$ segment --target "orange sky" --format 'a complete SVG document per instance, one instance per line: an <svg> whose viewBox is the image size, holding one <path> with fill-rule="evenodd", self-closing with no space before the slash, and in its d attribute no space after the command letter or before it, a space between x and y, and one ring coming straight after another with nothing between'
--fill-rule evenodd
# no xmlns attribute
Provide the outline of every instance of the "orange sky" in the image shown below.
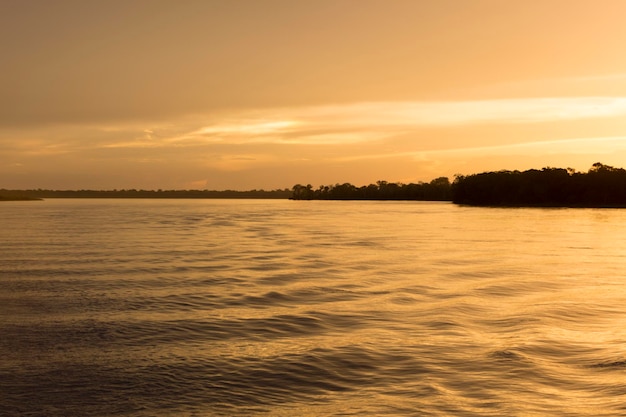
<svg viewBox="0 0 626 417"><path fill-rule="evenodd" d="M595 162L626 167L626 1L530 0L524 1L488 0L314 0L132 1L0 0L0 188L132 188L269 189L290 187L296 183L327 184L350 182L359 186L381 180L407 182L500 169L527 169L547 166L570 167L585 171Z"/></svg>

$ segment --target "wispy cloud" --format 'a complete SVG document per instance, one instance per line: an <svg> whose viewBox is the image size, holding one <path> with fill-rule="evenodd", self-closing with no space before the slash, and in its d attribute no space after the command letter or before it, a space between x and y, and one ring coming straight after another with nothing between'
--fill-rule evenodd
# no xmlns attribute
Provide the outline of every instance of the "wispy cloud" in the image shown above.
<svg viewBox="0 0 626 417"><path fill-rule="evenodd" d="M375 126L408 128L422 126L437 126L460 125L483 123L519 123L540 122L600 117L608 117L626 114L626 97L575 97L571 98L532 98L468 101L428 102L386 102L360 103L341 106L332 106L303 109L300 117L323 124L327 120L334 124L360 126Z"/></svg>
<svg viewBox="0 0 626 417"><path fill-rule="evenodd" d="M420 160L431 159L436 156L457 156L462 155L466 157L479 156L491 156L495 157L505 155L548 155L552 154L587 155L608 155L618 151L626 151L626 136L609 137L571 138L570 139L552 140L485 146L463 146L450 149L437 149L433 150L375 153L335 157L336 161L348 161L391 158L412 158Z"/></svg>
<svg viewBox="0 0 626 417"><path fill-rule="evenodd" d="M494 155L503 154L541 154L545 155L550 154L593 154L597 155L604 154L610 154L617 151L626 150L626 136L613 136L611 137L600 137L574 138L555 140L536 141L503 145L472 147L459 148L450 150L432 151L432 153L453 153L469 155L476 154L490 154Z"/></svg>
<svg viewBox="0 0 626 417"><path fill-rule="evenodd" d="M283 109L269 109L231 115L224 121L218 120L193 129L171 139L171 141L196 143L217 142L244 143L258 142L312 144L352 143L375 140L425 127L448 127L483 124L502 124L559 122L595 118L605 118L626 115L626 97L567 97L563 98L532 98L468 101L430 102L369 102Z"/></svg>
<svg viewBox="0 0 626 417"><path fill-rule="evenodd" d="M256 121L240 121L239 123L218 125L203 127L189 134L198 136L205 135L219 134L242 135L261 135L270 134L278 132L292 130L298 122L290 120L282 120Z"/></svg>
<svg viewBox="0 0 626 417"><path fill-rule="evenodd" d="M626 97L555 97L551 98L518 98L490 100L425 102L421 101L381 102L365 102L319 106L260 109L227 113L200 115L154 123L140 123L105 126L75 126L69 130L62 126L57 134L50 128L45 133L45 145L29 148L41 153L67 151L90 148L127 149L203 147L214 145L236 146L254 144L260 146L265 144L284 145L346 145L379 141L427 128L446 129L466 126L532 124L551 122L564 123L583 120L626 116Z"/></svg>

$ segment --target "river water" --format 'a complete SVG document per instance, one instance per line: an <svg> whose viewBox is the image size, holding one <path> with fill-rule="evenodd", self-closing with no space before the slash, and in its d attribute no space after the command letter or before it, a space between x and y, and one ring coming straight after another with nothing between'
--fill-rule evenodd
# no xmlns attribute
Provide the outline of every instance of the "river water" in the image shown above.
<svg viewBox="0 0 626 417"><path fill-rule="evenodd" d="M626 416L626 209L511 209L461 207L448 203L251 200L50 200L39 202L3 202L0 206L0 416L205 416L222 415L327 416Z"/></svg>

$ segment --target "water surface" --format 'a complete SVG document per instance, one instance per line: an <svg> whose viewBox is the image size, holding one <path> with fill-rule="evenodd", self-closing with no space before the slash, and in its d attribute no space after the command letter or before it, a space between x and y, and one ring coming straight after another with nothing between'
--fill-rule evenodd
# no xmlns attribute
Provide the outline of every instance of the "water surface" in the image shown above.
<svg viewBox="0 0 626 417"><path fill-rule="evenodd" d="M626 248L626 210L601 209L506 209L461 207L447 203L254 200L49 200L42 202L2 202L0 209L0 416L210 416L214 415L339 416L357 415L482 416L626 416Z"/></svg>

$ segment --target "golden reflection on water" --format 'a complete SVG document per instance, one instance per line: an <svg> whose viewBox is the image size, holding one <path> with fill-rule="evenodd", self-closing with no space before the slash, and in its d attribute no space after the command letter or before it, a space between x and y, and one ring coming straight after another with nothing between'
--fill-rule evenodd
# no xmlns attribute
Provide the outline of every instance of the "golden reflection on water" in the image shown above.
<svg viewBox="0 0 626 417"><path fill-rule="evenodd" d="M440 203L390 203L258 201L51 201L31 211L8 210L0 244L2 321L2 406L15 414L150 415L166 409L168 415L343 415L622 415L626 399L625 290L622 273L626 266L626 253L620 244L626 236L626 212L619 210L554 209L479 209Z"/></svg>

